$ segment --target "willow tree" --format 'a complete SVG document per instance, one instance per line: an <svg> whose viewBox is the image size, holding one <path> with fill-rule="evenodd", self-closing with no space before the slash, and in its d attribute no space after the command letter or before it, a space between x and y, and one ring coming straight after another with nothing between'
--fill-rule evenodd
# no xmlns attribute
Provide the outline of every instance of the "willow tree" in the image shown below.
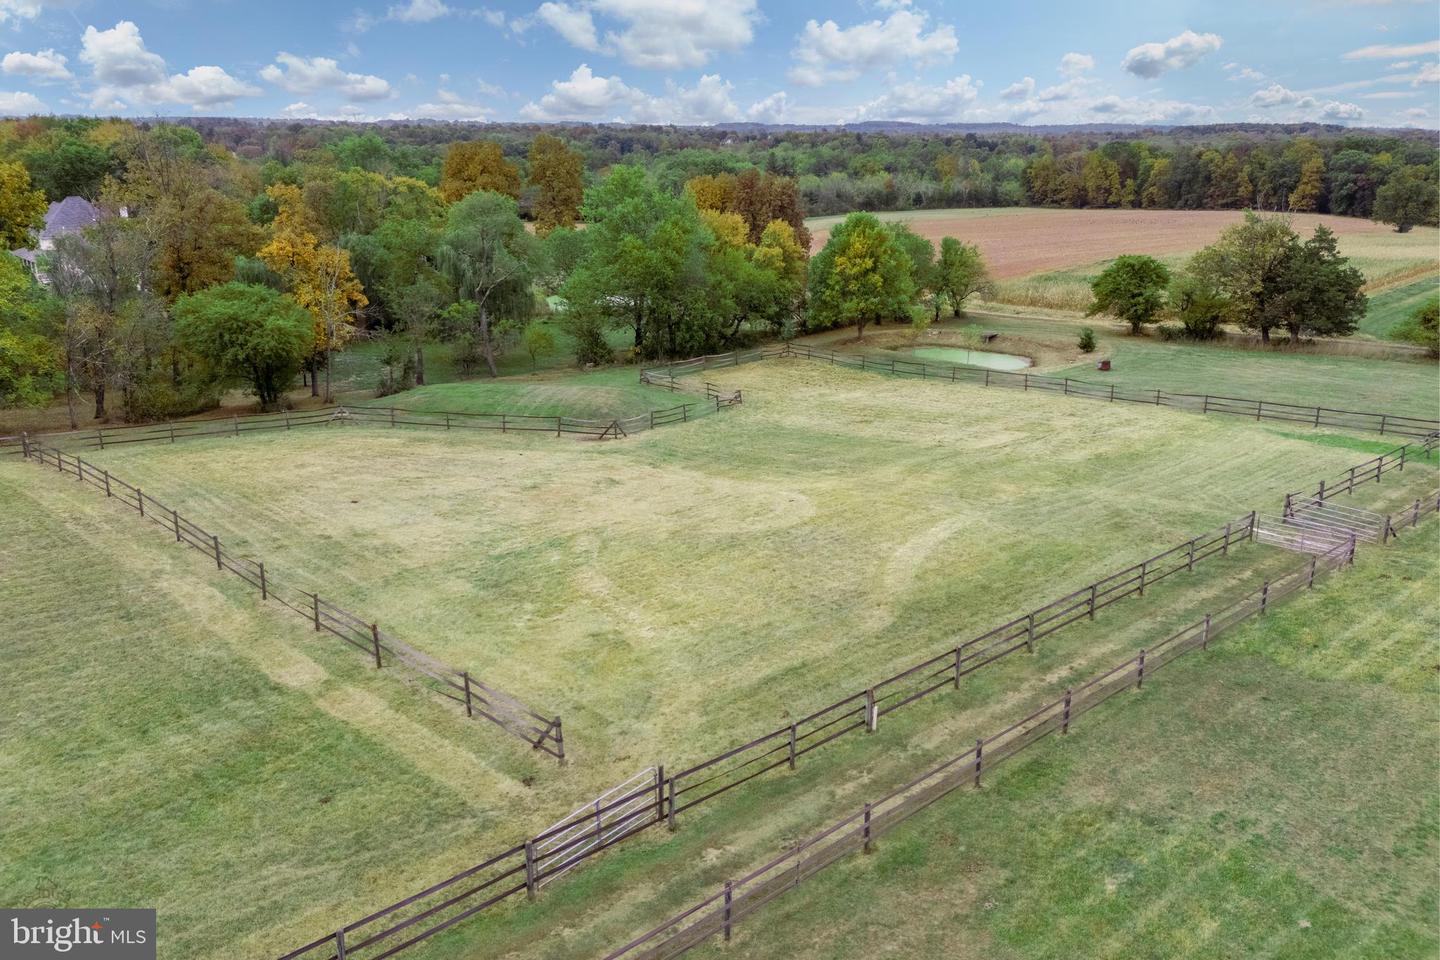
<svg viewBox="0 0 1440 960"><path fill-rule="evenodd" d="M497 334L514 322L528 316L534 308L532 285L541 255L541 242L524 228L514 199L497 193L482 191L470 194L452 206L436 252L436 266L462 300L473 304L473 329L467 333L474 338L492 377L497 375L495 342Z"/></svg>

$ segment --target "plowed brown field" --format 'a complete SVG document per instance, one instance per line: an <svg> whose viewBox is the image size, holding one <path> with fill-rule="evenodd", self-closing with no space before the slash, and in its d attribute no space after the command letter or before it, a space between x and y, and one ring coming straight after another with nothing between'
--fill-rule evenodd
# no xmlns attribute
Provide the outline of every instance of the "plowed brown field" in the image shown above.
<svg viewBox="0 0 1440 960"><path fill-rule="evenodd" d="M948 235L979 244L996 279L1007 279L1092 263L1128 253L1143 253L1159 256L1189 252L1212 242L1224 228L1242 220L1241 211L1058 210L1031 208L1003 208L997 209L912 211L877 214L884 221L907 221L916 232L936 242ZM1330 215L1295 214L1292 225L1304 237L1322 222L1342 238L1394 235L1391 227L1370 221ZM832 228L842 217L823 217L807 221L812 231L812 252L822 248Z"/></svg>

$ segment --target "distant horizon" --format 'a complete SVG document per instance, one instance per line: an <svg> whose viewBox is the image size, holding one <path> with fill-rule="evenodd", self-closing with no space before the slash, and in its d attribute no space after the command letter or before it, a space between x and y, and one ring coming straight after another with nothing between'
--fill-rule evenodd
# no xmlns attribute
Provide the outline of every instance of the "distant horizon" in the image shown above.
<svg viewBox="0 0 1440 960"><path fill-rule="evenodd" d="M0 0L0 115L181 115L346 121L576 122L702 126L747 122L842 128L865 122L1172 125L1311 122L1380 129L1440 129L1440 37L1431 3L1258 4L1221 0L1195 8L1101 0L1087 5L1037 3L1023 13L988 7L953 10L927 0L861 0L824 9L770 0L330 0L301 4L261 0Z"/></svg>

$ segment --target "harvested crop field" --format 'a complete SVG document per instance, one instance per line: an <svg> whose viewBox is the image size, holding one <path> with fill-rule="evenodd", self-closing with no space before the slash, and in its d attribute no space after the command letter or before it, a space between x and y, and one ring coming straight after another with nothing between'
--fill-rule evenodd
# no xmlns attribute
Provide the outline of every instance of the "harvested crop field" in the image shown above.
<svg viewBox="0 0 1440 960"><path fill-rule="evenodd" d="M1159 257L1190 252L1213 241L1223 229L1242 220L1242 211L1065 210L1032 208L997 208L914 211L876 214L883 220L907 222L919 234L937 242L946 235L979 244L996 279L1016 278L1106 260L1126 253L1144 253ZM1396 234L1391 227L1370 221L1329 215L1294 214L1293 227L1304 237L1322 222L1341 238L1342 250L1353 256L1374 256L1378 245L1396 260L1433 260L1440 245L1440 232L1432 228L1416 228L1406 235ZM822 248L832 227L844 218L827 216L806 221L812 232L812 252Z"/></svg>

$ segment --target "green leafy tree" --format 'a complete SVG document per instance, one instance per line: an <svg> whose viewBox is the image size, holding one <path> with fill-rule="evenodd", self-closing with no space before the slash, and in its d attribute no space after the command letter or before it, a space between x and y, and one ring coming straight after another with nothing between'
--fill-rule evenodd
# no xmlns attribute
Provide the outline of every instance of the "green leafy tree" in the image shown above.
<svg viewBox="0 0 1440 960"><path fill-rule="evenodd" d="M906 223L892 223L887 225L894 241L909 263L910 279L916 295L923 298L933 313L933 320L938 321L942 305L934 244L930 240L917 234Z"/></svg>
<svg viewBox="0 0 1440 960"><path fill-rule="evenodd" d="M1437 216L1437 190L1436 183L1425 167L1404 167L1392 175L1376 192L1373 213L1374 220L1394 226L1397 232L1406 233L1416 224L1435 223Z"/></svg>
<svg viewBox="0 0 1440 960"><path fill-rule="evenodd" d="M1090 353L1095 351L1097 343L1095 331L1089 327L1083 327L1080 331L1078 339L1078 347L1083 353Z"/></svg>
<svg viewBox="0 0 1440 960"><path fill-rule="evenodd" d="M537 322L532 322L525 329L521 337L522 345L532 360L532 370L537 369L539 358L554 352L556 345L555 337L547 325Z"/></svg>
<svg viewBox="0 0 1440 960"><path fill-rule="evenodd" d="M1225 229L1216 242L1201 250L1191 258L1186 271L1226 300L1228 320L1260 333L1263 341L1269 343L1271 330L1280 325L1275 302L1282 294L1288 262L1297 238L1286 217L1261 217L1247 210L1244 222Z"/></svg>
<svg viewBox="0 0 1440 960"><path fill-rule="evenodd" d="M953 317L961 316L963 302L972 295L985 292L991 288L991 280L982 253L977 245L964 243L953 237L946 237L941 240L937 269L937 290L949 302Z"/></svg>
<svg viewBox="0 0 1440 960"><path fill-rule="evenodd" d="M1440 358L1440 300L1432 300L1418 308L1408 317L1393 328L1390 334L1391 339L1423 346L1432 358Z"/></svg>
<svg viewBox="0 0 1440 960"><path fill-rule="evenodd" d="M911 278L912 264L889 230L871 213L853 213L833 230L825 246L812 260L810 272L810 325L818 330L855 323L858 337L863 337L865 325L888 318L906 315L916 289Z"/></svg>
<svg viewBox="0 0 1440 960"><path fill-rule="evenodd" d="M1093 300L1085 316L1109 313L1129 324L1131 335L1139 335L1144 325L1154 322L1165 304L1165 293L1171 274L1163 264L1151 257L1142 255L1124 255L1119 257L1091 283Z"/></svg>
<svg viewBox="0 0 1440 960"><path fill-rule="evenodd" d="M515 322L528 317L534 306L531 288L542 254L540 241L526 230L519 218L516 201L508 196L480 190L465 197L451 207L436 253L436 267L462 299L474 304L475 339L491 376L499 375L495 359L497 335Z"/></svg>
<svg viewBox="0 0 1440 960"><path fill-rule="evenodd" d="M1289 245L1278 283L1279 294L1270 301L1271 314L1274 320L1288 331L1292 343L1297 343L1304 334L1336 337L1352 335L1366 311L1367 299L1362 290L1365 280L1363 274L1339 254L1336 236L1326 227L1318 224L1312 237L1303 243L1293 239Z"/></svg>
<svg viewBox="0 0 1440 960"><path fill-rule="evenodd" d="M60 351L49 335L58 302L35 283L28 270L18 259L0 253L0 407L42 406L48 403L56 391L61 370Z"/></svg>
<svg viewBox="0 0 1440 960"><path fill-rule="evenodd" d="M44 193L31 187L30 177L25 167L18 163L0 162L0 243L5 250L35 246L35 234L43 225L47 207Z"/></svg>
<svg viewBox="0 0 1440 960"><path fill-rule="evenodd" d="M288 296L266 286L231 282L181 297L174 306L177 336L181 344L200 361L216 384L247 383L264 410L273 410L279 407L284 393L314 348L315 330L312 315Z"/></svg>
<svg viewBox="0 0 1440 960"><path fill-rule="evenodd" d="M1213 340L1219 337L1221 324L1227 319L1229 304L1225 296L1210 279L1187 272L1177 276L1172 284L1168 297L1169 309L1181 324L1187 338L1199 341Z"/></svg>

